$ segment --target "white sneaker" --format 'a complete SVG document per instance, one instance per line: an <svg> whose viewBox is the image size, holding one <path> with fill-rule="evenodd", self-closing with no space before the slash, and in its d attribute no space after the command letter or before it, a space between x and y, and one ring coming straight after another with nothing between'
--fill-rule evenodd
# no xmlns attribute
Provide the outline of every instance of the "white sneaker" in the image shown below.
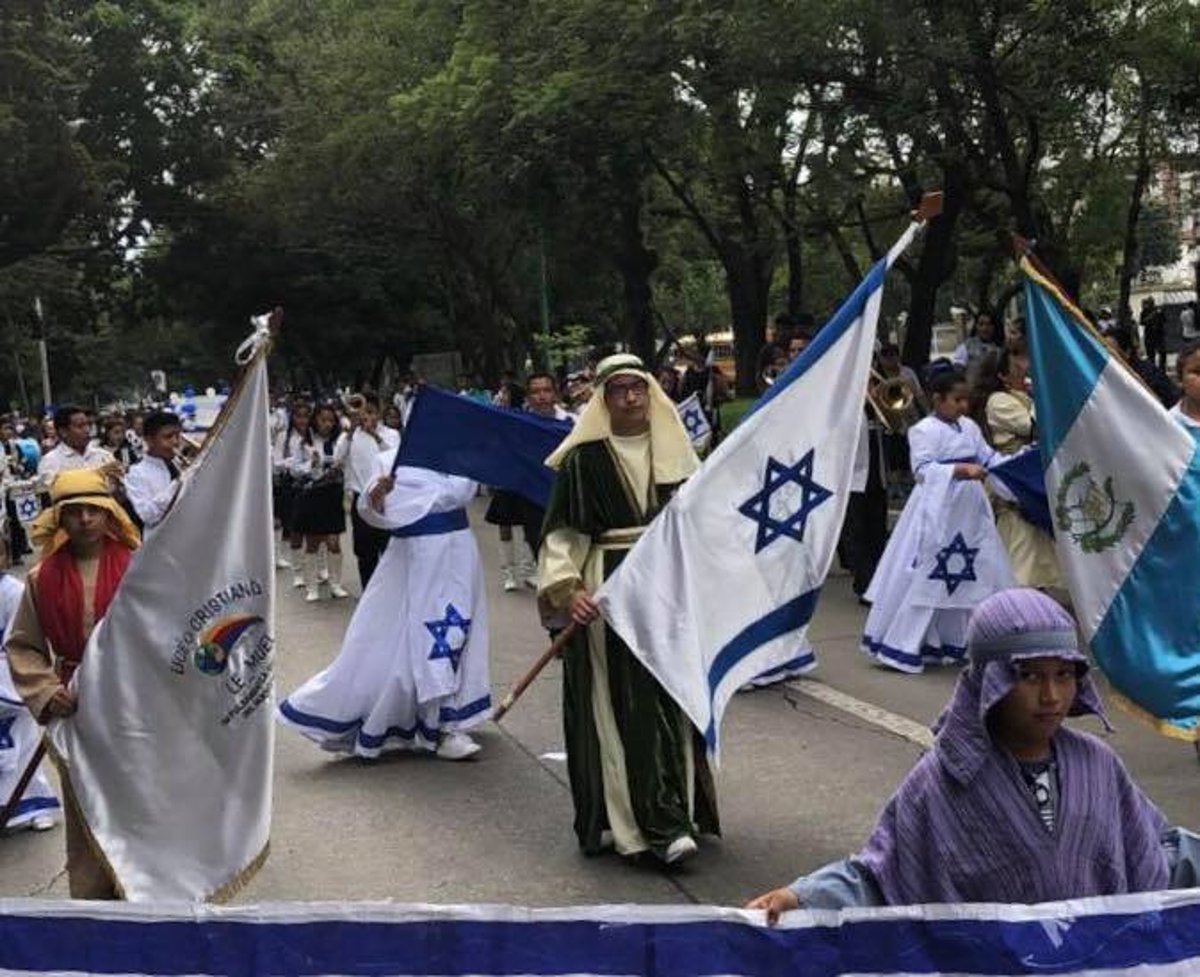
<svg viewBox="0 0 1200 977"><path fill-rule="evenodd" d="M519 589L519 585L512 570L509 570L504 572L503 585L504 592L513 592Z"/></svg>
<svg viewBox="0 0 1200 977"><path fill-rule="evenodd" d="M307 602L316 602L320 600L320 594L318 589L312 588L307 588L304 600Z"/></svg>
<svg viewBox="0 0 1200 977"><path fill-rule="evenodd" d="M292 585L296 588L301 588L306 586L303 571L297 568L294 568L293 579Z"/></svg>
<svg viewBox="0 0 1200 977"><path fill-rule="evenodd" d="M330 583L330 593L332 597L338 599L351 597L350 593L340 584L336 583Z"/></svg>
<svg viewBox="0 0 1200 977"><path fill-rule="evenodd" d="M663 858L664 862L669 865L679 864L697 854L698 847L694 839L685 835L674 840L667 848Z"/></svg>
<svg viewBox="0 0 1200 977"><path fill-rule="evenodd" d="M30 830L37 832L43 832L48 831L54 828L56 824L55 818L49 814L39 814L33 818L29 825Z"/></svg>
<svg viewBox="0 0 1200 977"><path fill-rule="evenodd" d="M275 562L275 567L278 569L286 569L293 568L293 564L283 556L277 556Z"/></svg>
<svg viewBox="0 0 1200 977"><path fill-rule="evenodd" d="M442 737L436 752L437 757L446 760L456 761L468 759L481 750L481 746L468 735L463 733L449 733Z"/></svg>

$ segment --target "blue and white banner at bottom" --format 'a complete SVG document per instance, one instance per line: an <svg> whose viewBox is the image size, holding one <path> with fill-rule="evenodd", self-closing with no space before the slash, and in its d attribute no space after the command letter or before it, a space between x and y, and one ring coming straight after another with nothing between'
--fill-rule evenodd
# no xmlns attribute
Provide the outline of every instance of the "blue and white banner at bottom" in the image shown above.
<svg viewBox="0 0 1200 977"><path fill-rule="evenodd" d="M205 906L158 906L152 911L135 905L0 900L0 972L7 974L206 975L479 975L654 975L660 977L707 975L780 975L884 977L1008 977L1052 974L1067 977L1180 977L1200 973L1200 889L1025 906L969 905L794 913L767 929L761 913L719 908L616 906L542 910L489 906L443 907L378 903L273 904L222 909Z"/></svg>

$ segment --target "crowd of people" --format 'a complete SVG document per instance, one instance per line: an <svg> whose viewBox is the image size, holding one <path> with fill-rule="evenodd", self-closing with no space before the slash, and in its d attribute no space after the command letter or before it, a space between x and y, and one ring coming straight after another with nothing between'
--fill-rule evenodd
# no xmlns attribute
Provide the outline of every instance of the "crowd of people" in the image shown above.
<svg viewBox="0 0 1200 977"><path fill-rule="evenodd" d="M938 901L1027 901L1119 893L1195 883L1196 838L1168 826L1104 743L1061 725L1070 715L1103 714L1070 614L1053 598L1062 587L1050 537L986 478L998 463L1037 441L1028 356L1019 322L1002 333L994 318L981 314L955 353L918 374L902 364L895 343L879 342L859 451L859 467L840 552L868 612L863 648L884 665L915 673L932 661L965 666L930 751L904 780L860 853L752 901L773 920L788 908ZM494 491L485 519L498 528L503 590L536 589L541 625L562 642L563 726L577 842L587 855L609 849L673 865L698 854L697 836L720 833L717 799L703 741L659 682L602 619L593 595L700 462L676 406L696 393L713 409L727 392L703 351L682 353L658 371L623 353L574 375L505 375L495 392L463 379L458 393L496 408L526 411L563 424L563 440L545 462L557 475L545 510L513 492ZM331 665L279 700L277 719L329 751L374 757L389 749L419 750L453 761L467 760L482 748L469 732L491 717L487 605L478 548L465 508L484 488L465 478L401 465L397 456L416 383L387 402L370 393L328 400L281 395L271 418L277 563L309 602L344 598L342 539L348 527L363 591ZM45 499L32 534L44 557L21 588L6 576L0 595L11 677L0 698L29 706L28 724L69 717L76 707L68 681L140 535L150 535L169 509L180 476L182 423L176 414L157 410L125 423L66 406L54 417L55 444L41 446L34 464L5 438ZM973 606L913 600L914 527L931 521L979 542L975 576L991 594ZM1200 438L1200 342L1191 339L1176 357L1169 407L1179 422ZM803 325L776 333L761 359L763 386L771 384L807 346L812 334ZM112 895L81 847L82 828L67 810L72 895ZM1145 379L1129 333L1114 328L1106 340ZM33 827L51 824L56 803L30 809ZM904 506L890 533L889 508Z"/></svg>

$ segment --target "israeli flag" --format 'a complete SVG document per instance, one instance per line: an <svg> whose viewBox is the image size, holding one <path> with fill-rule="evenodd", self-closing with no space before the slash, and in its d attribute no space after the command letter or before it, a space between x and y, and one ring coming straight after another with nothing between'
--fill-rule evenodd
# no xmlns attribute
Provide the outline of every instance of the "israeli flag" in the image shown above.
<svg viewBox="0 0 1200 977"><path fill-rule="evenodd" d="M705 735L711 754L717 757L720 720L726 704L740 686L795 659L805 648L806 631L836 548L850 492L885 274L922 225L913 223L887 256L879 261L796 361L783 373L671 501L595 596L608 622Z"/></svg>
<svg viewBox="0 0 1200 977"><path fill-rule="evenodd" d="M1048 501L1060 560L1083 633L1097 661L1118 693L1164 733L1195 740L1200 709L1200 591L1195 584L1200 553L1200 457L1195 440L1175 422L1136 376L1091 330L1083 316L1056 287L1025 259L1028 340Z"/></svg>
<svg viewBox="0 0 1200 977"><path fill-rule="evenodd" d="M694 449L700 454L707 450L710 445L712 436L712 428L702 406L698 392L693 392L690 396L678 404L676 408L684 427L688 434Z"/></svg>

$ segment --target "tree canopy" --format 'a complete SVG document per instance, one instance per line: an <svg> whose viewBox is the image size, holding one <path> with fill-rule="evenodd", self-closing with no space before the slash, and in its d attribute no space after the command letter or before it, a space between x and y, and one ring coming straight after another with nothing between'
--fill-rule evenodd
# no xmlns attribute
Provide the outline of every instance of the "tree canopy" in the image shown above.
<svg viewBox="0 0 1200 977"><path fill-rule="evenodd" d="M651 356L667 330L675 334L733 330L740 388L750 389L765 327L777 313L819 323L896 234L924 190L943 189L946 210L900 266L884 314L905 317L905 360L918 365L928 357L932 325L952 305L994 309L1013 293L1008 233L1036 239L1041 256L1082 301L1124 306L1140 269L1179 256L1169 207L1148 195L1156 167L1196 170L1200 81L1200 9L1184 0L363 0L9 0L0 13L0 322L12 353L0 366L10 401L33 375L34 298L42 301L56 392L101 399L134 391L156 367L178 382L208 383L228 372L228 351L251 311L282 303L289 312L280 365L290 382L322 389L336 382L365 383L416 353L457 348L470 371L488 376L586 336L594 346L620 342Z"/></svg>

